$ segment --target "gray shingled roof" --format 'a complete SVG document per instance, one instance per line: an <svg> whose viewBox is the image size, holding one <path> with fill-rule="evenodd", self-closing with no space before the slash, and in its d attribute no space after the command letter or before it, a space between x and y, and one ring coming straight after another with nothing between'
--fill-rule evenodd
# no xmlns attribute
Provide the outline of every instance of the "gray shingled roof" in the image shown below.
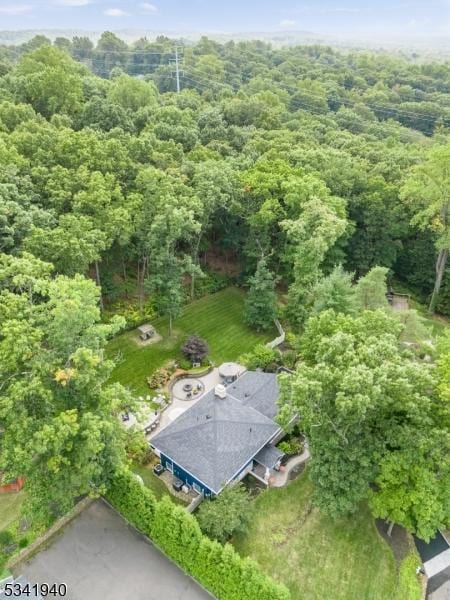
<svg viewBox="0 0 450 600"><path fill-rule="evenodd" d="M279 393L277 378L275 374L256 371L247 371L232 384L227 386L227 390L230 395L239 400L244 404L253 408L272 420L277 414L277 400Z"/></svg>
<svg viewBox="0 0 450 600"><path fill-rule="evenodd" d="M250 396L246 396L244 403L229 393L225 399L217 398L213 389L152 439L152 445L202 482L210 489L216 493L253 458L256 453L272 438L279 428L275 422L251 406L249 400ZM257 404L261 404L262 394L261 386L257 386L258 400ZM265 373L255 373L260 383ZM228 386L227 391L234 392L235 384ZM240 378L237 383L253 373L248 373ZM246 388L250 379L245 379ZM263 385L269 381L264 377Z"/></svg>
<svg viewBox="0 0 450 600"><path fill-rule="evenodd" d="M273 445L267 445L255 455L254 460L260 464L271 469L275 466L280 459L284 456L284 453Z"/></svg>

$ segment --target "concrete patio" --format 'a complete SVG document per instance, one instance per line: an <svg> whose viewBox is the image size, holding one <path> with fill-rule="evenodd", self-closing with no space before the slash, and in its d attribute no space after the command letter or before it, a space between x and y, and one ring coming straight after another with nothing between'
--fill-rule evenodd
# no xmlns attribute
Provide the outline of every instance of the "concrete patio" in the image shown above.
<svg viewBox="0 0 450 600"><path fill-rule="evenodd" d="M189 399L182 399L173 395L171 404L161 413L159 427L148 436L149 440L191 407L195 405L204 395L222 381L218 368L214 368L211 372L203 376L197 377L186 377L187 380L198 380L203 387L203 391ZM181 394L178 390L179 385L176 389L178 397ZM243 366L242 368L243 372L245 369ZM176 383L181 383L183 380Z"/></svg>

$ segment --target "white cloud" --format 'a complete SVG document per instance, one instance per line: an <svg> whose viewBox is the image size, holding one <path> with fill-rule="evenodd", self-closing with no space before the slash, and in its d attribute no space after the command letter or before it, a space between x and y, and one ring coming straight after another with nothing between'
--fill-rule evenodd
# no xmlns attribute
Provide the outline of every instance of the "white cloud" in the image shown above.
<svg viewBox="0 0 450 600"><path fill-rule="evenodd" d="M8 4L0 7L0 14L12 16L19 15L29 12L33 9L33 6L28 4Z"/></svg>
<svg viewBox="0 0 450 600"><path fill-rule="evenodd" d="M54 4L61 6L70 6L68 7L85 6L89 4L90 4L90 0L54 0Z"/></svg>
<svg viewBox="0 0 450 600"><path fill-rule="evenodd" d="M127 12L117 8L112 8L105 10L104 13L106 16L117 17L129 16L130 13L127 13Z"/></svg>
<svg viewBox="0 0 450 600"><path fill-rule="evenodd" d="M288 19L284 19L279 23L280 27L283 27L288 28L293 27L296 25L296 21Z"/></svg>
<svg viewBox="0 0 450 600"><path fill-rule="evenodd" d="M147 13L157 13L159 10L157 6L153 4L146 2L144 2L139 5L142 10Z"/></svg>

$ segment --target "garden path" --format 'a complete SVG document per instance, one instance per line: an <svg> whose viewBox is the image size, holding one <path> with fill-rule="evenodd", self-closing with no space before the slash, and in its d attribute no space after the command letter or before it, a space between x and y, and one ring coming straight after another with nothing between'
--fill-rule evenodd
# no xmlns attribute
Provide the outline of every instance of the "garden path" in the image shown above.
<svg viewBox="0 0 450 600"><path fill-rule="evenodd" d="M289 475L292 470L297 466L305 462L310 458L310 454L307 441L305 443L304 449L301 455L295 456L288 460L283 471L278 471L271 477L270 482L270 487L284 487L288 483L289 479Z"/></svg>

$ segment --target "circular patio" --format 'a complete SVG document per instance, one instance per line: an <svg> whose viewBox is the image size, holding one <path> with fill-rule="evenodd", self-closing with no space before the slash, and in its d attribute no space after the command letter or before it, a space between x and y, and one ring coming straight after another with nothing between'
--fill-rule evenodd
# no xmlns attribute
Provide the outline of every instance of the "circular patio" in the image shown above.
<svg viewBox="0 0 450 600"><path fill-rule="evenodd" d="M188 376L180 379L175 382L172 387L172 396L177 399L185 401L188 401L199 398L204 392L204 385L200 379Z"/></svg>

